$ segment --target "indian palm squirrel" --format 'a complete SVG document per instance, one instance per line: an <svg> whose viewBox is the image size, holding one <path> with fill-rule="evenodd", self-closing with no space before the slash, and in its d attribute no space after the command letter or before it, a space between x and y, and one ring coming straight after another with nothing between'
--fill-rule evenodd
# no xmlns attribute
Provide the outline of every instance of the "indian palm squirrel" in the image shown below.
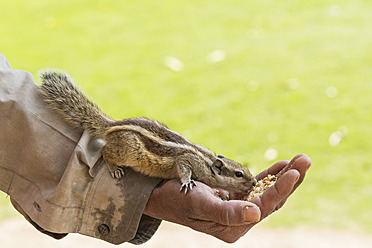
<svg viewBox="0 0 372 248"><path fill-rule="evenodd" d="M39 74L41 82L40 90L50 108L58 112L64 120L89 132L94 137L101 137L104 141L104 146L102 150L102 155L113 178L119 179L123 176L125 167L130 167L144 175L166 179L180 178L181 184L180 190L186 192L196 185L195 181L200 181L212 187L242 193L249 193L257 182L247 168L236 162L219 155L200 145L192 143L176 132L171 130L165 125L155 120L141 117L115 121L104 114L76 85L67 73L56 70L45 70Z"/></svg>

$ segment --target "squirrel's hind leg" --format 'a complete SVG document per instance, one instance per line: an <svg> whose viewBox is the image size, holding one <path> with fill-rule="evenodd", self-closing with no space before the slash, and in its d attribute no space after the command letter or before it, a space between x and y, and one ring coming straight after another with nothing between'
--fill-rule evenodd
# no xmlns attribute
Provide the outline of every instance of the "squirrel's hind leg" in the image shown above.
<svg viewBox="0 0 372 248"><path fill-rule="evenodd" d="M109 161L109 159L105 158L107 156L103 155L103 157L106 163L108 169L110 173L113 178L118 179L122 178L125 174L124 172L124 168L125 167L119 166Z"/></svg>
<svg viewBox="0 0 372 248"><path fill-rule="evenodd" d="M117 154L113 153L112 150L110 151L111 148L108 148L106 145L102 150L102 155L105 162L110 173L113 178L118 179L122 178L125 174L124 171L124 167L117 164L116 161L118 161Z"/></svg>

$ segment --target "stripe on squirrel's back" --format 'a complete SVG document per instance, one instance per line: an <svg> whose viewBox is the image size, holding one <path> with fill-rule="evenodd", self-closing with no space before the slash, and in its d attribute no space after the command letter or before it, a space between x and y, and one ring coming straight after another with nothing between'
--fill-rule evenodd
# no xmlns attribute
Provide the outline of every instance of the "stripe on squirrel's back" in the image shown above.
<svg viewBox="0 0 372 248"><path fill-rule="evenodd" d="M144 146L145 146L146 150L153 154L157 155L161 157L175 157L190 151L180 148L163 145L148 137L138 132L137 133L137 134Z"/></svg>
<svg viewBox="0 0 372 248"><path fill-rule="evenodd" d="M173 142L179 144L185 144L185 145L189 143L184 137L170 130L166 125L154 120L149 119L145 117L141 117L139 118L133 118L127 119L113 123L112 126L131 125L138 126L144 129L149 131L165 141Z"/></svg>
<svg viewBox="0 0 372 248"><path fill-rule="evenodd" d="M194 144L178 133L174 131L169 129L166 125L157 121L143 117L139 118L133 118L127 119L120 121L115 122L112 126L129 125L133 125L138 126L149 131L165 141L172 142L185 145L190 146L197 150L213 162L216 156L212 151L207 148L200 145Z"/></svg>

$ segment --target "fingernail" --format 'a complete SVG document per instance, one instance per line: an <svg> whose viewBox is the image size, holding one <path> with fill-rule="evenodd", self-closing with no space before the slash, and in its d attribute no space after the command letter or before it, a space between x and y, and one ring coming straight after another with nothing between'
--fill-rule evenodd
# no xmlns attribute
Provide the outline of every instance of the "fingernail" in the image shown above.
<svg viewBox="0 0 372 248"><path fill-rule="evenodd" d="M299 176L301 175L298 175L295 180L296 183L299 179L301 177Z"/></svg>
<svg viewBox="0 0 372 248"><path fill-rule="evenodd" d="M260 211L258 207L256 206L250 206L248 205L243 207L243 211L242 215L245 222L258 222L260 219Z"/></svg>

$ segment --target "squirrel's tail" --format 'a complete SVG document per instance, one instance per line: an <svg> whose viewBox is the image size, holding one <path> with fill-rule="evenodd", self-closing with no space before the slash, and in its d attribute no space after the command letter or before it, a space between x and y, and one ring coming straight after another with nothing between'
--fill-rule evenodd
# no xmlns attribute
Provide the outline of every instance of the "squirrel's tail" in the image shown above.
<svg viewBox="0 0 372 248"><path fill-rule="evenodd" d="M97 105L92 102L88 98L75 84L68 74L62 71L56 70L44 70L38 73L41 80L41 91L50 107L59 112L65 120L74 125L80 127L84 130L89 131L93 136L102 135L106 129L112 121L111 119L104 115Z"/></svg>

